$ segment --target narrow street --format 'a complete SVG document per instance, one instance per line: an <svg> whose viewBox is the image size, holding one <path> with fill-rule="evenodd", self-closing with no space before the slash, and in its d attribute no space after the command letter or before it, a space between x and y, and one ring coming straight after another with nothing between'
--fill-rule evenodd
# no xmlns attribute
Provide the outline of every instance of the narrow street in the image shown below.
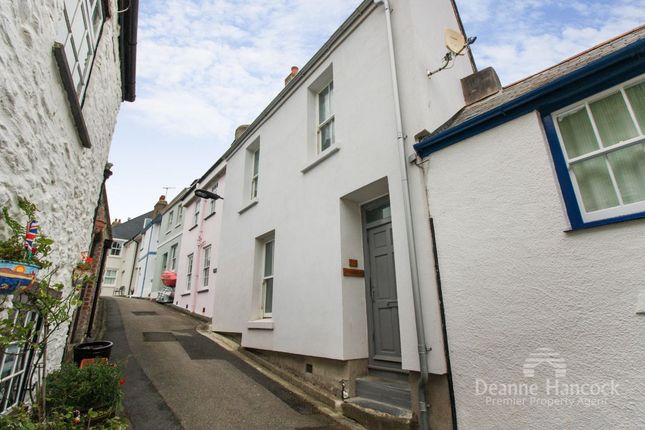
<svg viewBox="0 0 645 430"><path fill-rule="evenodd" d="M339 430L343 428L291 393L212 341L196 332L196 327L203 322L164 306L145 300L107 297L105 301L106 325L105 339L114 341L112 359L123 366L125 380L125 410L134 430L184 429L188 430L213 429L282 429Z"/></svg>

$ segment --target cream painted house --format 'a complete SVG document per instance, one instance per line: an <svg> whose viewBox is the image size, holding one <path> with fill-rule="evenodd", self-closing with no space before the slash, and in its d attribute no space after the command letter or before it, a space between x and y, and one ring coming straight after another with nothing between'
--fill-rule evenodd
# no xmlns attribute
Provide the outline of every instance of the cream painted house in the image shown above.
<svg viewBox="0 0 645 430"><path fill-rule="evenodd" d="M112 136L121 102L135 100L135 85L136 36L138 0L131 0L129 10L118 15L122 1L108 0L25 1L0 1L0 57L2 61L2 74L0 78L0 180L0 206L14 207L17 196L27 197L40 208L39 223L54 242L52 260L60 269L57 275L61 281L69 282L73 268L80 260L80 253L88 251L92 241L95 210L104 179ZM5 394L0 405L0 413L25 398L25 382L21 375L28 360L18 360L17 355L3 354L0 369L11 369L8 375L3 374L2 390ZM68 327L63 327L51 341L48 353L52 367L58 367L64 351ZM11 367L11 356L20 365Z"/></svg>
<svg viewBox="0 0 645 430"><path fill-rule="evenodd" d="M435 278L426 203L422 171L408 163L416 136L438 127L463 106L460 79L471 74L475 68L468 55L458 56L452 68L428 78L427 71L438 68L445 53L444 28L461 29L454 3L447 0L394 0L387 2L365 0L233 144L225 155L227 180L214 299L212 330L240 335L243 346L342 397L353 396L346 408L379 408L374 400L389 403L404 420L415 411L426 428L428 419L434 428L451 428L452 416L438 292ZM427 399L412 403L420 394ZM421 374L421 391L416 387Z"/></svg>
<svg viewBox="0 0 645 430"><path fill-rule="evenodd" d="M645 27L641 27L471 103L415 148L423 158L429 213L434 223L458 428L483 430L516 429L645 429L645 229Z"/></svg>
<svg viewBox="0 0 645 430"><path fill-rule="evenodd" d="M128 265L132 266L132 261L137 257L132 255L132 242L143 229L152 219L152 211L124 222L116 221L112 224L113 240L110 251L108 252L101 285L101 296L110 296L117 293L128 294L129 289L132 281L132 270L128 270Z"/></svg>
<svg viewBox="0 0 645 430"><path fill-rule="evenodd" d="M199 188L222 196L225 189L225 181L226 165L221 158L200 178L194 182L183 197L183 229L176 267L177 279L175 290L175 306L201 316L209 317L213 316L214 290L218 281L218 272L217 263L220 253L220 238L222 222L223 200L215 199L205 199L197 197L194 192Z"/></svg>

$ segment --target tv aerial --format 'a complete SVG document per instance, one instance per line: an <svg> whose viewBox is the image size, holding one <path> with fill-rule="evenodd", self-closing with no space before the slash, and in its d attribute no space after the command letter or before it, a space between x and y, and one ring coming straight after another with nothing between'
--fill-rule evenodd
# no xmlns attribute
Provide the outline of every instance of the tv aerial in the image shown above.
<svg viewBox="0 0 645 430"><path fill-rule="evenodd" d="M465 50L477 40L477 37L471 37L465 38L465 36L459 32L451 29L445 29L444 36L445 45L448 51L444 56L442 60L443 62L442 66L433 71L428 70L427 73L428 78L437 73L443 70L448 69L453 67L455 58L460 55L464 55Z"/></svg>

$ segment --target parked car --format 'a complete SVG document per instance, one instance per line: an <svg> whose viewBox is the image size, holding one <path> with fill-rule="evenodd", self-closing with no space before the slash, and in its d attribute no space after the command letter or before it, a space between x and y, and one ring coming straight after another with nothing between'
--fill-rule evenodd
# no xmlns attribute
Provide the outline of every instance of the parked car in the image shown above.
<svg viewBox="0 0 645 430"><path fill-rule="evenodd" d="M174 299L174 289L170 287L166 286L164 286L158 293L156 300L156 302L161 303L173 303Z"/></svg>

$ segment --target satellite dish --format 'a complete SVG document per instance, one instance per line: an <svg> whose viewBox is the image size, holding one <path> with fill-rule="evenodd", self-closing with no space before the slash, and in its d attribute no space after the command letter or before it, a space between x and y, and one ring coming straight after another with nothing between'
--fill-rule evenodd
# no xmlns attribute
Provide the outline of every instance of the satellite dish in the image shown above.
<svg viewBox="0 0 645 430"><path fill-rule="evenodd" d="M456 54L460 54L468 44L465 38L460 32L450 29L445 29L444 36L445 34L445 45L452 53Z"/></svg>

